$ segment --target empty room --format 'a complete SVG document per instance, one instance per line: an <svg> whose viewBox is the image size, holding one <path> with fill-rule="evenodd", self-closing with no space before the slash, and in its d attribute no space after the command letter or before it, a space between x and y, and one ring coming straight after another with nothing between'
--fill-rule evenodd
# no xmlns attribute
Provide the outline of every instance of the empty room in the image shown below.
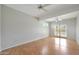
<svg viewBox="0 0 79 59"><path fill-rule="evenodd" d="M79 4L0 4L0 55L79 55Z"/></svg>

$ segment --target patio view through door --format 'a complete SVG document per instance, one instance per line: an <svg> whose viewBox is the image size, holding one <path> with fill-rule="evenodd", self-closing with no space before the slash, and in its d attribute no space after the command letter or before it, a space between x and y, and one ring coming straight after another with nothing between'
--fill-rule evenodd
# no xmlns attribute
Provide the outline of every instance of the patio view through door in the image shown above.
<svg viewBox="0 0 79 59"><path fill-rule="evenodd" d="M60 37L67 37L67 28L66 24L58 24L54 26L54 35Z"/></svg>

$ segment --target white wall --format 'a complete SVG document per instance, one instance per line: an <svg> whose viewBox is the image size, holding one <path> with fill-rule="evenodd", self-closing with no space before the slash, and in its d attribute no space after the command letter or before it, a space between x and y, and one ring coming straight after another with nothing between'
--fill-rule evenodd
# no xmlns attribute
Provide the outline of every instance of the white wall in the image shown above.
<svg viewBox="0 0 79 59"><path fill-rule="evenodd" d="M67 26L67 37L68 39L72 39L76 40L76 18L71 18L73 19L66 19L61 22L58 23L62 24L66 24ZM52 25L51 29L52 28L51 34L53 37L54 34L53 27L55 24L59 24L55 22L54 23L53 21Z"/></svg>
<svg viewBox="0 0 79 59"><path fill-rule="evenodd" d="M1 4L0 6L0 52L1 50Z"/></svg>
<svg viewBox="0 0 79 59"><path fill-rule="evenodd" d="M76 38L78 45L79 43L79 15L78 15L76 23Z"/></svg>
<svg viewBox="0 0 79 59"><path fill-rule="evenodd" d="M48 30L47 26L43 26L43 24L46 24L44 22L40 21L38 21L32 17L31 17L26 14L19 11L13 9L5 6L3 4L2 9L2 18L3 16L2 25L2 30L3 28L2 33L2 48L3 50L8 48L13 47L21 43L27 42L32 40L37 39L43 38L48 36Z"/></svg>
<svg viewBox="0 0 79 59"><path fill-rule="evenodd" d="M51 25L53 23L49 22L48 21L48 26L49 32L49 36L52 36L52 32Z"/></svg>
<svg viewBox="0 0 79 59"><path fill-rule="evenodd" d="M73 19L67 19L62 21L62 24L66 24L67 26L67 35L68 39L71 39L76 40L76 18L71 18Z"/></svg>

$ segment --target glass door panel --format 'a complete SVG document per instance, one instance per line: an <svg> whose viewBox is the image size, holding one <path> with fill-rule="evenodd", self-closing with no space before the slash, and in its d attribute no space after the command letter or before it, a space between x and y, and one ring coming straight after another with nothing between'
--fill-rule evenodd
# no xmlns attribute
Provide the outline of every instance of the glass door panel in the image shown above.
<svg viewBox="0 0 79 59"><path fill-rule="evenodd" d="M54 26L54 35L56 36L63 37L67 37L67 26L64 24L59 24L61 25L58 24Z"/></svg>

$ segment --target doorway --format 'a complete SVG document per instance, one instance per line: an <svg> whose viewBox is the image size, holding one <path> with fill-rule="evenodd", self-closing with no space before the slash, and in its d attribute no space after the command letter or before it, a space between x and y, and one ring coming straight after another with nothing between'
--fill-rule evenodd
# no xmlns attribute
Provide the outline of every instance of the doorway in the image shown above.
<svg viewBox="0 0 79 59"><path fill-rule="evenodd" d="M67 37L67 25L65 24L56 24L58 25L54 25L54 36L61 37Z"/></svg>

